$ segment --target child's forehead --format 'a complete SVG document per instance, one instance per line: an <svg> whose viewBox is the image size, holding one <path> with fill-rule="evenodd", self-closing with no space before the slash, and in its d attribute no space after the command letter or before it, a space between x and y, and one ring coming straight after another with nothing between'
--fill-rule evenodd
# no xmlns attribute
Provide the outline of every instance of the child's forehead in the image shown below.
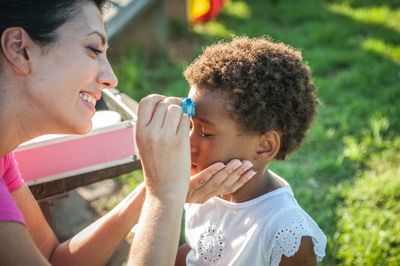
<svg viewBox="0 0 400 266"><path fill-rule="evenodd" d="M254 136L254 134L250 134L245 130L241 126L236 119L234 119L229 111L229 103L226 95L218 91L213 91L206 89L198 89L192 87L189 93L188 97L192 98L196 105L196 111L193 120L199 122L204 125L210 126L220 132L228 131L235 135L248 136Z"/></svg>
<svg viewBox="0 0 400 266"><path fill-rule="evenodd" d="M211 91L207 90L199 90L193 87L190 91L188 96L193 100L196 106L196 111L195 118L198 118L200 120L214 121L217 124L219 124L226 120L231 120L234 122L228 113L226 101L221 93Z"/></svg>
<svg viewBox="0 0 400 266"><path fill-rule="evenodd" d="M196 105L196 109L199 108L204 111L209 109L224 113L226 113L226 100L221 93L204 89L197 89L196 87L192 87L189 92L188 97L192 99Z"/></svg>

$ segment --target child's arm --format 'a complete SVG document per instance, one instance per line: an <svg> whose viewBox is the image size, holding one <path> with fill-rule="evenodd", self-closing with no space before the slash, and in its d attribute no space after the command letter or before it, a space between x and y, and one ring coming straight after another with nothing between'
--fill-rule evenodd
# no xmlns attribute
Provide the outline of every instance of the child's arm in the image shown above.
<svg viewBox="0 0 400 266"><path fill-rule="evenodd" d="M176 259L175 266L185 266L186 264L186 257L190 250L190 249L189 245L185 243L178 249L178 251Z"/></svg>
<svg viewBox="0 0 400 266"><path fill-rule="evenodd" d="M298 250L293 256L289 257L282 255L282 260L281 258L280 266L313 266L317 265L316 254L315 256L314 250L314 246L311 237L305 236L301 238L301 243Z"/></svg>

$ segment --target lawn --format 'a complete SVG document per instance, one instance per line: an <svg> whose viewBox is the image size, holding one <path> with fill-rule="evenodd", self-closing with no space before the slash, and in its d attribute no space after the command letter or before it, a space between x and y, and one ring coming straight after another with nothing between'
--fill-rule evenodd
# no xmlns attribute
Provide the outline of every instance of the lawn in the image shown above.
<svg viewBox="0 0 400 266"><path fill-rule="evenodd" d="M287 161L273 163L271 168L289 181L299 202L321 227L328 237L327 256L322 265L400 265L400 172L399 168L400 156L400 1L359 1L355 0L331 1L306 0L302 1L250 0L246 1L230 0L217 20L190 28L175 26L167 54L151 54L139 49L127 48L120 58L112 58L116 73L120 81L119 88L138 100L145 95L154 92L169 95L185 96L188 88L181 73L184 67L200 53L203 46L234 35L269 36L275 40L284 42L302 51L304 59L311 67L321 103L316 120L301 150L294 153ZM123 182L133 185L132 177L128 175L121 178Z"/></svg>

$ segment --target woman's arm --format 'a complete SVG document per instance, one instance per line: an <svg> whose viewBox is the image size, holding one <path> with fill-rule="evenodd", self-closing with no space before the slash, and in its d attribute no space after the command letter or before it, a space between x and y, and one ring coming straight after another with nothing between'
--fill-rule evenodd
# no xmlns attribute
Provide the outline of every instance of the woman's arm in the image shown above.
<svg viewBox="0 0 400 266"><path fill-rule="evenodd" d="M36 246L25 227L21 224L16 222L12 222L2 221L0 224L0 265L50 265L46 259L41 253Z"/></svg>
<svg viewBox="0 0 400 266"><path fill-rule="evenodd" d="M86 228L71 239L63 243L59 244L52 230L46 221L36 201L28 188L24 186L12 193L15 199L19 208L24 215L27 229L38 249L49 262L54 265L104 265L138 219L143 202L145 193L143 185L141 185L130 194L119 204L107 214ZM71 215L75 215L72 210Z"/></svg>
<svg viewBox="0 0 400 266"><path fill-rule="evenodd" d="M24 217L26 225L26 228L37 247L45 258L46 258L48 261L53 251L59 244L57 238L45 219L41 210L37 202L29 189L26 185L24 185L12 193L18 207L22 213Z"/></svg>
<svg viewBox="0 0 400 266"><path fill-rule="evenodd" d="M168 98L158 95L150 95L139 102L138 121L136 128L136 140L142 162L146 191L146 197L142 212L133 241L129 261L129 265L174 265L178 245L180 225L184 202L188 192L190 172L190 155L189 132L190 122L187 116L178 105L182 100L178 98Z"/></svg>

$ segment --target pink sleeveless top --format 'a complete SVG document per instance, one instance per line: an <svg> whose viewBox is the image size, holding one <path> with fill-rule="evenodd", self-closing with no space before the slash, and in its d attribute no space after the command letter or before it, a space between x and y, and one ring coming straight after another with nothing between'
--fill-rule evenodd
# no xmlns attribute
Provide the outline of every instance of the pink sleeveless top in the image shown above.
<svg viewBox="0 0 400 266"><path fill-rule="evenodd" d="M11 193L21 187L24 183L24 182L18 169L17 163L12 153L8 153L8 154L0 158L0 221L11 221L18 222L24 224L24 220L22 214L18 208Z"/></svg>

